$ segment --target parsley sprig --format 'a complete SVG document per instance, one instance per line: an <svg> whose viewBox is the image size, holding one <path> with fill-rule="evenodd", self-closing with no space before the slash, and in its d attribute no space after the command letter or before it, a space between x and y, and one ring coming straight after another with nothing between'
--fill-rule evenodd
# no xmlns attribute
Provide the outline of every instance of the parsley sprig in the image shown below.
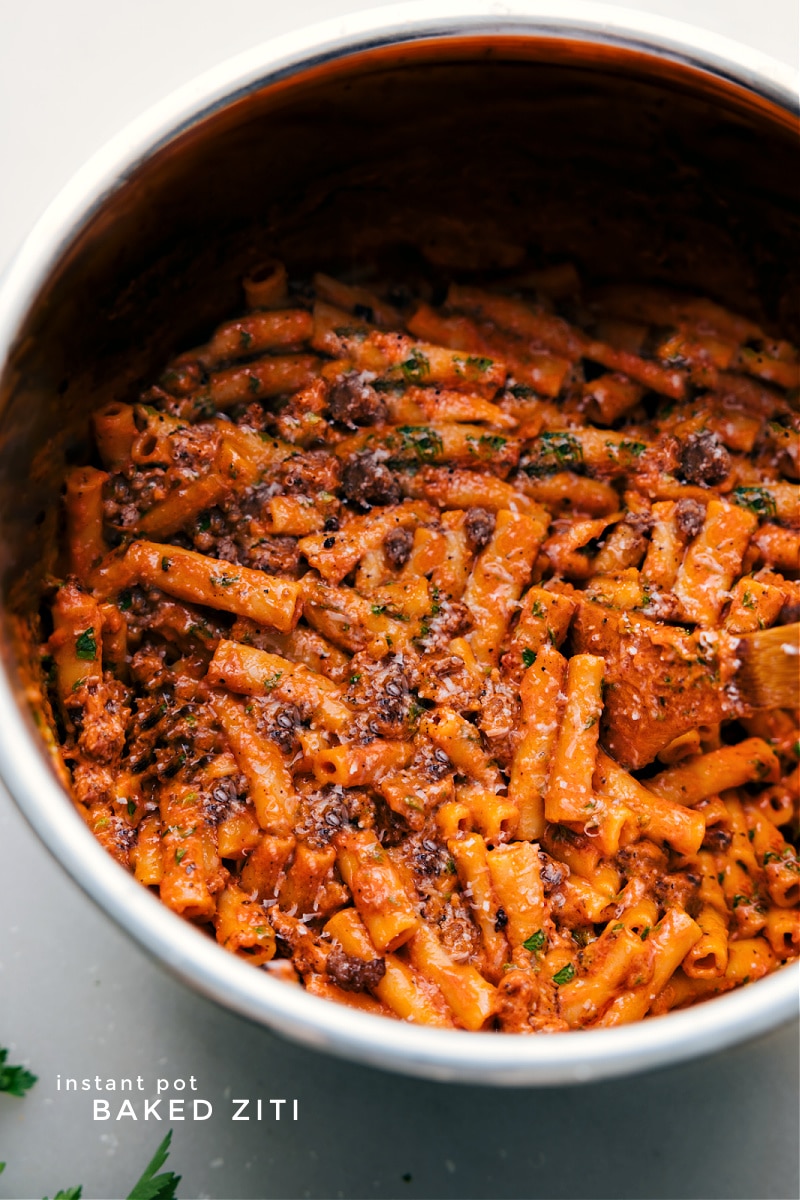
<svg viewBox="0 0 800 1200"><path fill-rule="evenodd" d="M23 1097L26 1091L36 1083L38 1077L22 1066L14 1065L6 1065L8 1049L0 1047L0 1092L5 1092L16 1097Z"/></svg>
<svg viewBox="0 0 800 1200"><path fill-rule="evenodd" d="M171 1129L161 1143L142 1174L128 1195L127 1200L177 1200L176 1189L182 1178L171 1171L157 1174L168 1158L172 1134ZM57 1191L53 1200L82 1200L82 1185Z"/></svg>

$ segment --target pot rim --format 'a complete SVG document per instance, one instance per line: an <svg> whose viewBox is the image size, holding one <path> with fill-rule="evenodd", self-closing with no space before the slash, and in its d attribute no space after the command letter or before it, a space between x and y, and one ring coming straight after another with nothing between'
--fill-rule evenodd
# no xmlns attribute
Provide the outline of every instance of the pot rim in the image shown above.
<svg viewBox="0 0 800 1200"><path fill-rule="evenodd" d="M130 936L183 982L225 1007L303 1043L354 1060L428 1078L499 1085L564 1084L596 1080L687 1060L756 1036L797 1015L800 964L788 965L759 981L695 1007L615 1029L576 1031L539 1037L427 1029L346 1009L273 979L234 958L164 906L115 863L94 838L68 800L40 743L31 714L14 693L12 655L3 647L4 668L0 675L0 774L16 804L49 851L81 887ZM103 204L145 161L186 130L242 96L314 67L380 48L475 36L551 37L636 51L733 84L792 113L797 107L794 71L768 56L710 32L666 18L602 4L556 0L416 0L412 3L348 14L267 41L212 68L155 104L111 139L80 168L40 217L10 265L0 293L0 354L5 360L18 330L56 264Z"/></svg>

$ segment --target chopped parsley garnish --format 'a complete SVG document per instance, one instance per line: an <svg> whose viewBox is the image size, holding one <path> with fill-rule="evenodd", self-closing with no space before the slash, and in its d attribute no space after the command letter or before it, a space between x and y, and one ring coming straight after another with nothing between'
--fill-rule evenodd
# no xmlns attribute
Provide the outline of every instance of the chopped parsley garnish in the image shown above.
<svg viewBox="0 0 800 1200"><path fill-rule="evenodd" d="M97 646L94 632L92 628L89 628L77 635L75 644L76 648L76 654L79 659L87 661L94 661L97 656Z"/></svg>
<svg viewBox="0 0 800 1200"><path fill-rule="evenodd" d="M283 672L279 670L273 674L264 678L263 686L266 691L271 691L276 688L282 676Z"/></svg>
<svg viewBox="0 0 800 1200"><path fill-rule="evenodd" d="M479 438L467 437L466 441L469 448L470 453L482 459L489 459L495 454L499 453L505 446L507 442L506 438L500 435L494 435L484 434Z"/></svg>
<svg viewBox="0 0 800 1200"><path fill-rule="evenodd" d="M534 664L537 656L535 651L528 647L526 647L522 650L522 654L521 656L523 665L528 668Z"/></svg>
<svg viewBox="0 0 800 1200"><path fill-rule="evenodd" d="M442 438L434 431L429 428L412 426L401 426L396 431L400 438L400 450L403 455L413 454L420 462L430 462L434 461L443 454L443 445Z"/></svg>
<svg viewBox="0 0 800 1200"><path fill-rule="evenodd" d="M553 976L553 981L558 987L568 983L574 979L576 972L573 963L568 963Z"/></svg>
<svg viewBox="0 0 800 1200"><path fill-rule="evenodd" d="M533 443L530 460L524 468L529 475L547 474L579 467L583 462L583 451L580 441L569 432L542 432Z"/></svg>
<svg viewBox="0 0 800 1200"><path fill-rule="evenodd" d="M541 928L529 936L522 944L525 949L532 953L537 953L544 949L545 945L545 934Z"/></svg>
<svg viewBox="0 0 800 1200"><path fill-rule="evenodd" d="M403 376L407 382L418 383L430 374L430 363L426 355L415 348L412 351L408 359L398 365Z"/></svg>
<svg viewBox="0 0 800 1200"><path fill-rule="evenodd" d="M627 440L622 440L617 446L609 445L609 453L616 457L629 457L638 458L646 451L647 447L645 443L637 441Z"/></svg>
<svg viewBox="0 0 800 1200"><path fill-rule="evenodd" d="M764 487L738 487L733 489L732 496L735 503L748 509L760 517L774 517L776 513L776 505L773 497Z"/></svg>

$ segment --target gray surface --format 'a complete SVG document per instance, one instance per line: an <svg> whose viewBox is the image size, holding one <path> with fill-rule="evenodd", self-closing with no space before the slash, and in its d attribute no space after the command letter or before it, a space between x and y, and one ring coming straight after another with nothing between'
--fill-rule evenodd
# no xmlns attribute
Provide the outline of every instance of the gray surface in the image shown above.
<svg viewBox="0 0 800 1200"><path fill-rule="evenodd" d="M509 1092L421 1083L360 1069L295 1048L195 997L163 974L105 920L48 858L5 797L0 795L1 901L9 917L0 934L0 1043L11 1046L13 1061L28 1061L41 1080L22 1102L0 1096L0 1157L10 1164L0 1179L0 1197L39 1197L80 1181L88 1198L124 1195L168 1126L150 1121L93 1123L90 1093L58 1093L55 1076L143 1076L146 1092L137 1096L137 1113L157 1077L196 1077L197 1093L214 1104L214 1116L206 1123L176 1122L171 1165L184 1176L180 1197L569 1197L781 1198L798 1196L798 1035L786 1028L758 1042L687 1067L580 1089ZM0 196L0 272L33 220L76 167L125 121L203 68L276 32L363 6L341 0L297 0L290 6L262 0L141 0L137 3L29 1L24 7L0 2L0 158L7 170ZM652 0L634 7L696 22L796 64L798 7L792 1ZM230 1098L263 1097L265 1121L231 1123ZM299 1099L299 1121L271 1119L270 1097Z"/></svg>

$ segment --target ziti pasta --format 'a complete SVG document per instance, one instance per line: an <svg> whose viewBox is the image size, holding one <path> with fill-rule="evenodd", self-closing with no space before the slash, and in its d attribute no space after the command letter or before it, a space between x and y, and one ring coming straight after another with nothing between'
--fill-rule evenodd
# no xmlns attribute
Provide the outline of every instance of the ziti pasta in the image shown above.
<svg viewBox="0 0 800 1200"><path fill-rule="evenodd" d="M452 286L435 307L432 289L359 288L323 275L293 291L276 263L267 288L244 283L250 307L173 362L137 403L110 402L94 415L95 460L68 471L62 577L51 592L42 655L45 700L81 815L108 851L173 910L211 933L232 953L324 997L384 1016L440 1027L531 1033L615 1025L693 1003L757 979L800 952L800 874L796 852L800 732L795 711L751 711L735 686L737 637L799 616L797 349L715 303L632 285L555 299L520 287Z"/></svg>

